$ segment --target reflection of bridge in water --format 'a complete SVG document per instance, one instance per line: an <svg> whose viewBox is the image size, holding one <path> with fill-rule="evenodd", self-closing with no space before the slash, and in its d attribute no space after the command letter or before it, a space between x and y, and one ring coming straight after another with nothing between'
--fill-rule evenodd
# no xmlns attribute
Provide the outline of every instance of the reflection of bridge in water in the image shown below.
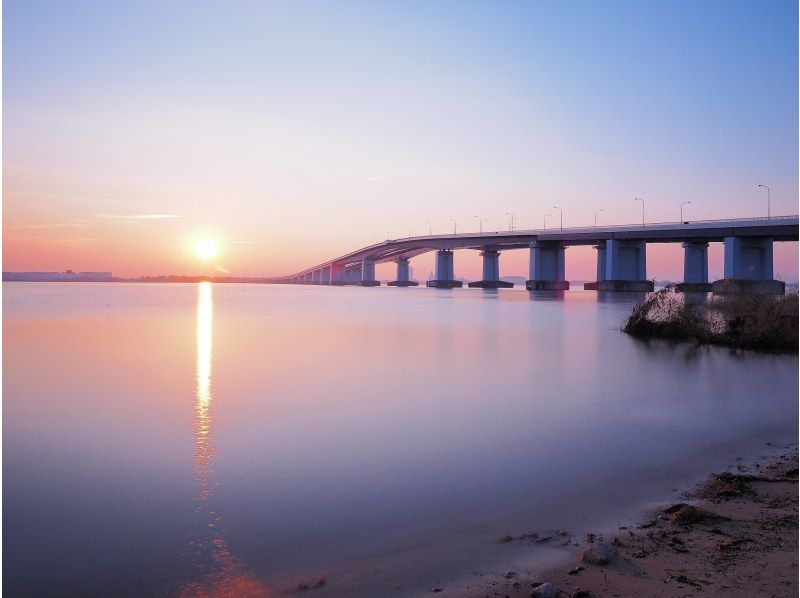
<svg viewBox="0 0 800 598"><path fill-rule="evenodd" d="M681 243L684 249L684 279L679 289L691 291L710 291L713 287L708 278L708 243L719 242L724 244L724 279L713 283L714 292L784 292L784 283L773 280L773 241L798 241L798 215L776 217L616 226L531 230L408 237L371 245L291 275L272 279L275 283L378 286L375 274L375 263L395 262L397 267L396 280L389 282L390 286L415 286L409 275L409 259L430 251L437 251L435 278L426 284L431 287L442 288L460 287L463 283L455 279L453 253L457 249L479 250L483 258L482 280L469 283L470 287L493 288L514 286L499 277L499 257L502 250L527 248L530 252L528 290L561 290L570 288L565 276L565 248L576 245L593 245L597 250L597 279L585 288L610 291L633 291L652 290L653 283L646 278L646 248L648 243Z"/></svg>

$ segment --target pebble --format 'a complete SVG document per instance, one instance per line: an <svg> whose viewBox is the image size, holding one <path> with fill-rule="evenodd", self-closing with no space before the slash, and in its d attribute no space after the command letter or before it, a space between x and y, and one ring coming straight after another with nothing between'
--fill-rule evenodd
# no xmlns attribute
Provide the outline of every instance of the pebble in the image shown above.
<svg viewBox="0 0 800 598"><path fill-rule="evenodd" d="M549 583L543 583L539 585L531 590L530 595L533 598L558 598L558 591L553 584Z"/></svg>
<svg viewBox="0 0 800 598"><path fill-rule="evenodd" d="M606 565L617 556L617 552L612 545L606 542L599 542L592 545L583 553L582 560L585 562L595 565Z"/></svg>

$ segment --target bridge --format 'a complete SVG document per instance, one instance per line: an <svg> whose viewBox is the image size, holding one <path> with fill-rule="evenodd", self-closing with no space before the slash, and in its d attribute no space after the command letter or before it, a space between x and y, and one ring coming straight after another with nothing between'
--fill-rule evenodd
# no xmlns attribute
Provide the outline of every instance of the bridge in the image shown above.
<svg viewBox="0 0 800 598"><path fill-rule="evenodd" d="M367 246L285 277L273 278L273 282L304 284L377 286L381 283L374 278L376 263L396 262L397 276L388 286L418 286L409 276L409 261L417 255L436 250L435 278L427 282L427 286L437 288L461 288L462 282L454 277L454 249L479 250L484 261L481 280L468 283L469 287L488 288L512 287L513 283L501 280L498 272L501 251L527 248L530 252L529 278L526 283L527 290L566 290L571 284L565 279L565 247L591 244L597 251L597 281L585 284L585 288L603 291L651 291L654 283L646 278L646 251L648 243L681 243L684 250L684 280L677 288L684 291L712 291L716 293L760 292L784 293L784 282L773 280L773 241L798 241L798 215L772 217L656 223L637 225L580 227L419 236L393 239ZM711 283L708 279L708 246L714 242L724 243L724 279Z"/></svg>

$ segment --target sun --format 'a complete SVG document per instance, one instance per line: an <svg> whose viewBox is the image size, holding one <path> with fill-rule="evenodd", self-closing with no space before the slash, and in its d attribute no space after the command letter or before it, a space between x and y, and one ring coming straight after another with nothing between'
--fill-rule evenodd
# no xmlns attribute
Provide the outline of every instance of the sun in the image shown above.
<svg viewBox="0 0 800 598"><path fill-rule="evenodd" d="M212 239L208 238L199 238L194 245L194 252L197 257L202 260L208 260L216 256L218 252L217 243Z"/></svg>

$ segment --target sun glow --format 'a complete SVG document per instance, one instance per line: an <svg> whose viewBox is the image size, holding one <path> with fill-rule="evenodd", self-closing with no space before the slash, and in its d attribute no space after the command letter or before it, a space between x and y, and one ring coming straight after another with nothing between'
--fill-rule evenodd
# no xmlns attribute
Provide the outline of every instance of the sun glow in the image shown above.
<svg viewBox="0 0 800 598"><path fill-rule="evenodd" d="M212 239L208 238L199 238L194 245L194 252L197 257L202 260L208 260L216 256L218 252L217 243Z"/></svg>

